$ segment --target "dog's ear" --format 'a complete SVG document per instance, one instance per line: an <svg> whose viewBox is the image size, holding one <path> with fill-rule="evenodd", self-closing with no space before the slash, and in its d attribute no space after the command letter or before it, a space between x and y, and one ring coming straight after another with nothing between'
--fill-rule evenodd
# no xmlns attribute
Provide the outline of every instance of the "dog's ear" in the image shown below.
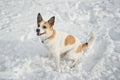
<svg viewBox="0 0 120 80"><path fill-rule="evenodd" d="M42 14L38 13L37 20L37 24L38 24L43 20L41 15Z"/></svg>
<svg viewBox="0 0 120 80"><path fill-rule="evenodd" d="M53 26L55 21L55 16L51 17L48 21L48 23L51 25L49 26Z"/></svg>

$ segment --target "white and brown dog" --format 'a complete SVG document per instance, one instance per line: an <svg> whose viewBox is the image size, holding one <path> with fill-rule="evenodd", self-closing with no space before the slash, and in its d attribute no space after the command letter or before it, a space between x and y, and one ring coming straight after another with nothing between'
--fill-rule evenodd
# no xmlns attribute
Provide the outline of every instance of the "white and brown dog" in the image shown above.
<svg viewBox="0 0 120 80"><path fill-rule="evenodd" d="M68 59L73 61L70 66L70 67L74 67L75 65L80 59L84 50L92 44L90 43L93 43L95 39L95 35L93 33L90 39L89 38L88 42L82 44L79 40L79 39L74 36L63 32L59 32L54 29L53 27L55 20L55 16L51 17L48 21L44 21L40 13L39 12L37 18L37 22L38 28L36 30L38 37L39 35L43 44L44 42L44 44L49 51L50 53L48 55L49 58L53 57L55 59L56 65L56 70L59 71L60 71L60 60L61 54L62 56L65 52L67 54L65 55Z"/></svg>

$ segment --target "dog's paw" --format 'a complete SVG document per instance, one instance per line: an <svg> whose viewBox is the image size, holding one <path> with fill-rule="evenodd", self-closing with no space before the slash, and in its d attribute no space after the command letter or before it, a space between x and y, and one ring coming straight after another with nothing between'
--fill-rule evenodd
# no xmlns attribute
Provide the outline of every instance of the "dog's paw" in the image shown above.
<svg viewBox="0 0 120 80"><path fill-rule="evenodd" d="M72 64L69 66L71 69L75 67L76 66Z"/></svg>
<svg viewBox="0 0 120 80"><path fill-rule="evenodd" d="M48 54L48 59L51 60L52 59L52 55L50 54Z"/></svg>
<svg viewBox="0 0 120 80"><path fill-rule="evenodd" d="M49 60L53 59L51 58L53 57L48 57Z"/></svg>
<svg viewBox="0 0 120 80"><path fill-rule="evenodd" d="M54 70L58 72L61 72L61 70L60 66L56 66Z"/></svg>
<svg viewBox="0 0 120 80"><path fill-rule="evenodd" d="M56 69L57 72L61 72L61 70L60 69Z"/></svg>
<svg viewBox="0 0 120 80"><path fill-rule="evenodd" d="M61 72L61 70L56 68L55 67L54 71L59 72Z"/></svg>

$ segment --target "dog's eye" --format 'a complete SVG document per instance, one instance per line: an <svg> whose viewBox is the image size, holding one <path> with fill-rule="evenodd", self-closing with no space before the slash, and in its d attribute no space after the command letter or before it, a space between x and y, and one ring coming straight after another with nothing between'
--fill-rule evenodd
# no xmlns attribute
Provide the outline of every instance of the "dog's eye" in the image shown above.
<svg viewBox="0 0 120 80"><path fill-rule="evenodd" d="M46 29L46 26L43 26L43 29Z"/></svg>
<svg viewBox="0 0 120 80"><path fill-rule="evenodd" d="M40 27L40 24L38 24L38 27Z"/></svg>

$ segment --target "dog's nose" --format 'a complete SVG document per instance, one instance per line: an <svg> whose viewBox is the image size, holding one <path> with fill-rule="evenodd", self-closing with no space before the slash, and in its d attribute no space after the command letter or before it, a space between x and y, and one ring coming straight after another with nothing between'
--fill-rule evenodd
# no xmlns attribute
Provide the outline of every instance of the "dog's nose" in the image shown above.
<svg viewBox="0 0 120 80"><path fill-rule="evenodd" d="M40 32L40 29L36 29L36 32Z"/></svg>

